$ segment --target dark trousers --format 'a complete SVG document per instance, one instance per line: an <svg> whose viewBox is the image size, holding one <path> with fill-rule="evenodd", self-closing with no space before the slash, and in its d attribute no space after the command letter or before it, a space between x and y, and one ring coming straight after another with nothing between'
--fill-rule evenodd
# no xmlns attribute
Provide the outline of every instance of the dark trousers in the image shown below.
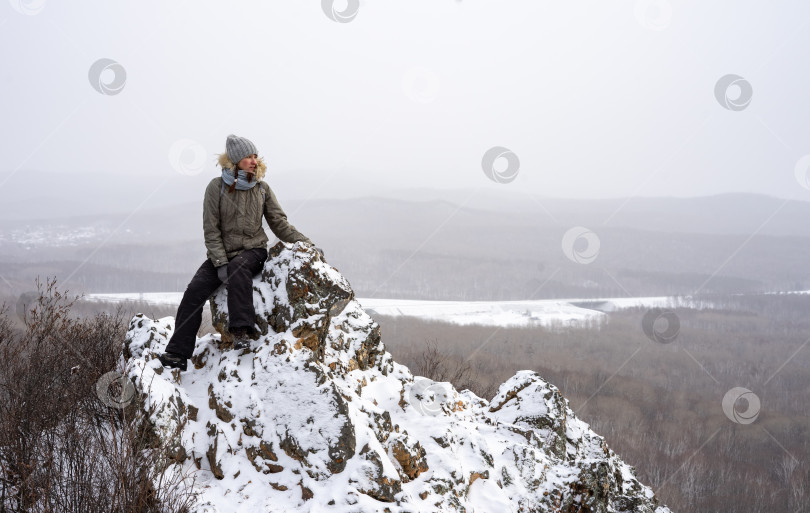
<svg viewBox="0 0 810 513"><path fill-rule="evenodd" d="M218 277L217 272L209 258L199 268L186 289L177 312L174 332L165 350L191 359L195 347L196 336L202 322L202 309L205 304L222 283ZM253 291L252 284L253 276L260 272L268 255L266 248L257 248L243 251L228 262L227 298L228 306L228 331L238 328L252 329L255 323L255 311L253 303Z"/></svg>

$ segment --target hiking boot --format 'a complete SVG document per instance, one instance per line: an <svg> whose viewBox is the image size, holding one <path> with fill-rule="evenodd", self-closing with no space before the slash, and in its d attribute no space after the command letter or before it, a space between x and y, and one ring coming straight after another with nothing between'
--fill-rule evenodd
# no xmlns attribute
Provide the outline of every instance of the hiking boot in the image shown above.
<svg viewBox="0 0 810 513"><path fill-rule="evenodd" d="M248 334L247 328L236 328L230 333L233 337L233 348L236 350L249 349L251 344L251 340Z"/></svg>
<svg viewBox="0 0 810 513"><path fill-rule="evenodd" d="M187 371L187 359L179 355L172 353L163 353L158 356L159 360L163 366L171 368L177 368L183 371Z"/></svg>

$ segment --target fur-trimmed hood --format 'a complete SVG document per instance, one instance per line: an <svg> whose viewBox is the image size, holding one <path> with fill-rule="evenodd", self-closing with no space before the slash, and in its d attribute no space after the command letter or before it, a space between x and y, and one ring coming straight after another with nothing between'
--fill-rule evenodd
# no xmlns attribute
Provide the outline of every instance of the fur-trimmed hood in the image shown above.
<svg viewBox="0 0 810 513"><path fill-rule="evenodd" d="M265 175L267 166L263 159L261 157L257 157L256 176L256 181L261 181ZM224 169L232 169L236 167L234 163L229 160L227 152L219 155L218 164Z"/></svg>

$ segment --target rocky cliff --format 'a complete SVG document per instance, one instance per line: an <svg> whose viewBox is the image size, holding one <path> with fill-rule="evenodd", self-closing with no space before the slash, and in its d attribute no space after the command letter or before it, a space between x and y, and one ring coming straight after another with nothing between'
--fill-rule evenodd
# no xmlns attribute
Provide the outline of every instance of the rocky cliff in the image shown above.
<svg viewBox="0 0 810 513"><path fill-rule="evenodd" d="M233 351L226 330L227 291L221 287L210 301L215 325L220 333L199 338L187 372L165 369L157 361L174 329L174 318L150 319L140 314L132 319L123 349L128 372L167 458L160 463L194 472L199 512L494 512L610 512L667 513L671 510L658 504L651 490L636 479L634 470L609 449L604 440L576 417L556 387L531 370L521 371L503 384L490 402L446 383L414 376L385 350L379 326L363 311L346 279L306 244L278 244L273 248L261 273L254 280L254 297L259 333L250 350Z"/></svg>

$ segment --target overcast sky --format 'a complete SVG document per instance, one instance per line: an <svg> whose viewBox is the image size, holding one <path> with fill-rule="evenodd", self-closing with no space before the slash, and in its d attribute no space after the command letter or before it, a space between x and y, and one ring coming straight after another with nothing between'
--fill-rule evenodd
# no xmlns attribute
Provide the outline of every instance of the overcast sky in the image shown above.
<svg viewBox="0 0 810 513"><path fill-rule="evenodd" d="M271 167L266 181L286 184L285 197L344 195L347 188L361 186L364 193L404 187L507 188L556 197L695 196L731 192L756 192L810 201L810 190L799 185L810 149L810 3L803 1L649 1L441 0L361 1L355 14L346 0L334 2L335 15L319 0L66 2L47 0L9 0L0 4L2 153L1 190L29 189L39 171L84 179L84 172L108 175L111 194L128 195L115 187L118 177L137 176L164 186L163 195L179 187L201 197L205 184L219 173L214 160L229 132L252 139ZM481 162L492 147L503 147L519 160L496 159L489 178ZM729 74L729 86L716 95L718 81Z"/></svg>

